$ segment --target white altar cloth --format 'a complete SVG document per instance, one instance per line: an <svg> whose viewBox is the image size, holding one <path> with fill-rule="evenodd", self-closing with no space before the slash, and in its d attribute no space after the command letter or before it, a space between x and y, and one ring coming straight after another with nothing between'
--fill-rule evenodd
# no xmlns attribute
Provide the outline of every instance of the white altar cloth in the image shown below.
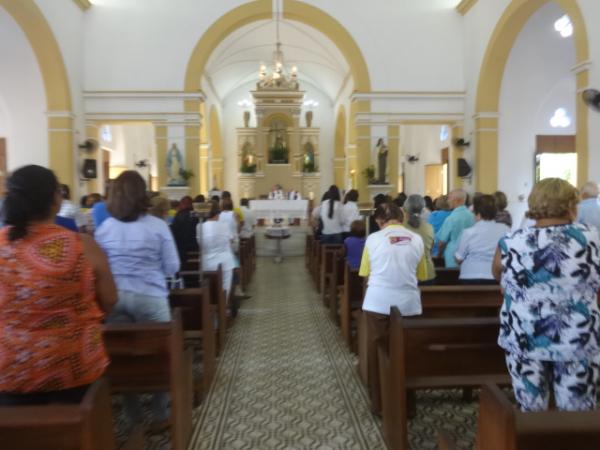
<svg viewBox="0 0 600 450"><path fill-rule="evenodd" d="M250 200L250 208L256 219L272 219L276 218L289 219L306 219L308 212L308 200Z"/></svg>

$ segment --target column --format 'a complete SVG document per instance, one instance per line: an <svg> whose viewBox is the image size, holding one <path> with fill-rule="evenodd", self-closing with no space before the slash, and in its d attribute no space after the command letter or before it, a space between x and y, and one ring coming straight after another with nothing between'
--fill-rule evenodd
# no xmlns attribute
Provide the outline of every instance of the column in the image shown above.
<svg viewBox="0 0 600 450"><path fill-rule="evenodd" d="M450 190L463 187L464 183L462 178L458 174L458 159L464 157L464 148L455 145L456 140L463 137L464 129L462 123L456 123L451 126L451 140L449 162Z"/></svg>
<svg viewBox="0 0 600 450"><path fill-rule="evenodd" d="M370 101L360 100L354 100L351 105L351 119L350 127L351 133L351 138L350 142L356 144L356 189L358 189L361 201L369 201L370 194L368 188L368 181L362 172L370 165L371 129L370 125L361 125L357 123L357 114L370 111Z"/></svg>
<svg viewBox="0 0 600 450"><path fill-rule="evenodd" d="M480 113L475 116L475 143L476 147L475 152L476 157L475 162L475 190L484 193L489 194L497 191L498 179L498 113L494 112Z"/></svg>
<svg viewBox="0 0 600 450"><path fill-rule="evenodd" d="M582 187L588 180L589 172L589 156L588 152L589 140L588 120L589 108L582 99L581 92L589 87L589 69L584 65L579 71L575 70L576 76L576 82L577 88L576 97L576 141L577 163L577 179L578 187Z"/></svg>
<svg viewBox="0 0 600 450"><path fill-rule="evenodd" d="M60 182L69 185L71 192L76 192L79 177L76 171L75 156L76 148L75 150L73 123L74 117L70 111L48 111L48 131L49 165L50 169L54 171Z"/></svg>
<svg viewBox="0 0 600 450"><path fill-rule="evenodd" d="M201 170L200 163L200 141L201 125L200 120L196 121L191 121L185 124L185 151L186 169L192 172L194 176L188 180L188 186L190 190L190 194L193 198L201 192L200 185ZM186 113L200 114L200 100L186 100L184 103Z"/></svg>
<svg viewBox="0 0 600 450"><path fill-rule="evenodd" d="M390 125L387 130L388 142L388 167L389 177L388 184L393 186L392 192L399 192L399 141L400 137L399 134L400 125Z"/></svg>
<svg viewBox="0 0 600 450"><path fill-rule="evenodd" d="M157 165L158 185L159 189L165 187L167 182L167 177L165 167L165 163L166 159L168 142L167 137L167 125L163 122L154 122L155 130L155 137L157 157Z"/></svg>

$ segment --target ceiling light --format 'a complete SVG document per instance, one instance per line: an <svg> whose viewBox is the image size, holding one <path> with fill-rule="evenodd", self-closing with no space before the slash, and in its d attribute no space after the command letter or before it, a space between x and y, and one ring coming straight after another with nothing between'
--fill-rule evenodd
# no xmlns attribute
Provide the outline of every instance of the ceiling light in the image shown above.
<svg viewBox="0 0 600 450"><path fill-rule="evenodd" d="M564 15L556 21L554 25L554 29L564 38L572 36L574 29L573 25L568 15Z"/></svg>
<svg viewBox="0 0 600 450"><path fill-rule="evenodd" d="M566 128L571 125L572 121L567 112L565 108L558 108L555 112L553 117L550 120L550 125L554 128Z"/></svg>

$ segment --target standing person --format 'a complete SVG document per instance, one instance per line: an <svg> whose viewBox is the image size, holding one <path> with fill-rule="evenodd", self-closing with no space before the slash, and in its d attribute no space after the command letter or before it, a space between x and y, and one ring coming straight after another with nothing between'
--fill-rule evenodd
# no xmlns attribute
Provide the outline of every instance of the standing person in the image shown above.
<svg viewBox="0 0 600 450"><path fill-rule="evenodd" d="M151 322L167 322L171 320L168 297L166 278L174 276L181 266L173 236L166 222L147 213L148 202L146 194L146 183L137 171L124 171L111 183L110 192L106 205L109 216L96 231L95 238L106 253L118 288L118 301L113 311L106 319L110 323ZM154 423L151 427L151 431L159 431L168 426L168 394L160 393L153 396ZM128 393L125 397L125 409L132 423L139 423L142 419L142 409L137 395Z"/></svg>
<svg viewBox="0 0 600 450"><path fill-rule="evenodd" d="M240 208L244 217L240 234L240 238L244 239L248 239L254 236L254 229L257 222L252 211L249 206L249 200L246 198L242 198L240 202L241 207Z"/></svg>
<svg viewBox="0 0 600 450"><path fill-rule="evenodd" d="M149 213L153 216L158 218L168 223L170 206L170 201L166 198L158 195L150 198L150 206Z"/></svg>
<svg viewBox="0 0 600 450"><path fill-rule="evenodd" d="M229 295L232 289L233 272L236 267L236 261L233 249L233 244L235 236L232 235L232 230L228 223L218 220L221 213L218 202L211 202L211 207L209 211L207 219L204 223L198 224L197 234L202 251L202 264L203 270L215 271L220 264L223 272L223 289L226 293L226 298L229 299ZM234 317L237 313L237 311L232 304L231 312Z"/></svg>
<svg viewBox="0 0 600 450"><path fill-rule="evenodd" d="M444 255L445 267L449 268L458 267L457 263L454 256L462 233L465 229L473 226L475 222L475 218L465 205L467 198L467 193L461 189L455 189L449 193L449 204L452 212L444 222L440 230L436 236L439 242L438 247L438 256Z"/></svg>
<svg viewBox="0 0 600 450"><path fill-rule="evenodd" d="M56 403L80 403L89 385L102 376L109 363L102 339L102 321L105 313L110 312L116 300L116 290L106 257L91 237L70 232L54 224L55 217L62 205L58 182L53 172L40 166L30 165L16 170L8 180L4 211L7 226L0 230L0 382L0 406L9 406Z"/></svg>
<svg viewBox="0 0 600 450"><path fill-rule="evenodd" d="M566 181L554 177L536 183L528 199L529 209L528 216L536 221L534 226L512 232L500 240L493 266L494 276L501 282L504 298L500 316L500 331L498 343L506 352L506 360L516 398L522 411L547 411L552 390L558 410L572 411L594 410L596 406L598 384L600 377L600 314L597 297L600 286L600 239L596 229L584 224L574 223L577 213L578 191Z"/></svg>
<svg viewBox="0 0 600 450"><path fill-rule="evenodd" d="M506 209L508 205L508 201L506 196L504 192L500 191L496 191L493 195L495 202L497 210L495 221L506 225L510 228L512 228L513 222L510 212Z"/></svg>
<svg viewBox="0 0 600 450"><path fill-rule="evenodd" d="M340 200L340 192L336 185L332 185L328 191L328 198L322 205L320 209L320 215L323 225L321 240L322 244L343 244L342 228L343 224L342 207Z"/></svg>
<svg viewBox="0 0 600 450"><path fill-rule="evenodd" d="M474 199L473 207L476 219L475 225L465 230L462 234L454 257L460 266L459 280L464 284L497 284L492 272L492 263L499 240L511 231L507 224L496 222L497 212L494 196L490 195L480 195Z"/></svg>
<svg viewBox="0 0 600 450"><path fill-rule="evenodd" d="M355 221L361 220L361 216L357 205L359 194L357 190L353 189L346 193L344 200L342 212L342 221L343 219L342 232L344 233L344 237L348 236L351 230L351 224Z"/></svg>
<svg viewBox="0 0 600 450"><path fill-rule="evenodd" d="M423 197L417 194L413 194L408 197L404 204L403 210L404 212L404 226L409 230L419 235L423 241L424 249L424 255L418 267L417 274L418 281L422 284L431 284L435 279L436 273L431 253L434 241L433 227L423 219L422 215L425 208L425 202Z"/></svg>
<svg viewBox="0 0 600 450"><path fill-rule="evenodd" d="M451 213L450 207L448 201L448 196L444 195L439 197L435 200L435 207L433 212L429 216L427 220L429 224L433 226L434 238L435 238L434 243L432 250L432 255L438 255L439 251L438 246L439 243L437 238L437 234L441 228L443 224L446 219Z"/></svg>
<svg viewBox="0 0 600 450"><path fill-rule="evenodd" d="M422 311L420 295L416 273L418 265L425 251L421 237L402 226L403 216L401 209L391 202L378 207L374 214L381 230L372 234L367 238L359 272L360 276L368 277L368 285L362 308L366 314L367 326L367 338L368 380L372 411L376 414L381 414L381 400L377 346L380 340L387 339L391 306L397 306L403 316L420 315Z"/></svg>
<svg viewBox="0 0 600 450"><path fill-rule="evenodd" d="M322 235L323 223L320 216L321 212L321 209L328 198L328 192L325 192L322 196L320 204L313 208L311 212L310 223L313 230L314 235L316 239L320 240Z"/></svg>
<svg viewBox="0 0 600 450"><path fill-rule="evenodd" d="M423 197L425 204L425 209L424 207L422 214L421 212L421 217L423 221L428 222L429 217L432 212L435 211L435 206L433 201L431 197L429 196L425 196Z"/></svg>
<svg viewBox="0 0 600 450"><path fill-rule="evenodd" d="M373 199L373 210L376 211L382 205L388 201L388 197L384 194L377 194ZM374 213L369 216L369 234L374 233L380 230L377 220L375 219L375 215Z"/></svg>
<svg viewBox="0 0 600 450"><path fill-rule="evenodd" d="M582 187L581 194L582 201L579 205L578 210L577 221L595 227L600 233L600 203L598 182L588 182Z"/></svg>
<svg viewBox="0 0 600 450"><path fill-rule="evenodd" d="M187 261L189 252L198 252L198 245L196 237L196 228L198 224L198 218L192 214L193 210L193 205L190 197L185 196L180 200L176 214L171 225L171 229L178 251L180 261Z"/></svg>
<svg viewBox="0 0 600 450"><path fill-rule="evenodd" d="M83 224L80 214L79 208L71 201L71 197L70 190L69 186L65 184L60 184L60 192L62 197L62 201L60 209L58 216L65 217L63 218L73 219L78 227Z"/></svg>

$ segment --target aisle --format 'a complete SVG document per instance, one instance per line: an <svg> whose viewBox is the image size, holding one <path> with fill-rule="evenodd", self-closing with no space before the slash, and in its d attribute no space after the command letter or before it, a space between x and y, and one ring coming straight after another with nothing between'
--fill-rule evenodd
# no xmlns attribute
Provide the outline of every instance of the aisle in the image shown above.
<svg viewBox="0 0 600 450"><path fill-rule="evenodd" d="M245 301L234 326L230 331L226 348L212 389L200 410L189 449L359 449L372 450L385 448L377 423L369 411L366 394L361 385L355 367L355 359L347 350L336 329L331 323L304 266L304 258L287 258L281 265L274 265L271 258L259 258L257 270L250 291L252 299Z"/></svg>

